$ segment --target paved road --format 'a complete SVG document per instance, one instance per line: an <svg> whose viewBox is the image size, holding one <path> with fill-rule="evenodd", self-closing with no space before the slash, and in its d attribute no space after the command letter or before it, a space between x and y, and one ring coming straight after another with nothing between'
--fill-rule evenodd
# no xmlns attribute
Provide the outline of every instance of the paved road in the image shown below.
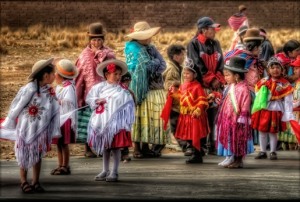
<svg viewBox="0 0 300 202"><path fill-rule="evenodd" d="M99 173L102 166L102 158L90 159L83 157L71 157L71 166L72 174L68 176L53 176L49 174L51 170L56 167L56 158L50 159L43 159L41 178L41 183L48 192L41 194L24 195L19 187L19 168L15 161L1 161L1 184L0 199L12 199L16 200L21 199L45 199L52 200L56 199L65 200L103 199L110 200L135 200L188 199L225 200L229 199L248 200L266 199L281 200L300 200L300 152L296 151L278 151L279 160L273 161L268 159L262 160L254 160L255 153L246 157L243 169L227 169L216 165L221 161L222 157L212 155L204 156L204 164L185 164L185 158L181 152L165 154L160 158L150 159L134 159L128 163L121 163L119 171L119 182L97 182L93 180L94 176Z"/></svg>

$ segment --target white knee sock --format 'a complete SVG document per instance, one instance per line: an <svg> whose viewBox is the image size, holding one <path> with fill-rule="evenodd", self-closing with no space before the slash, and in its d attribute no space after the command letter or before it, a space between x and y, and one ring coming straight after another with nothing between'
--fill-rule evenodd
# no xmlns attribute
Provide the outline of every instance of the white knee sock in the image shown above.
<svg viewBox="0 0 300 202"><path fill-rule="evenodd" d="M269 133L270 143L270 152L276 152L277 144L278 139L277 134Z"/></svg>
<svg viewBox="0 0 300 202"><path fill-rule="evenodd" d="M266 133L259 131L259 135L260 149L261 152L266 152L267 142L267 137L268 133Z"/></svg>
<svg viewBox="0 0 300 202"><path fill-rule="evenodd" d="M113 164L112 173L118 174L118 169L121 157L121 154L120 149L114 149L113 151L112 149L113 157L113 162L114 162Z"/></svg>
<svg viewBox="0 0 300 202"><path fill-rule="evenodd" d="M109 150L105 149L103 153L103 172L107 172L109 171L109 167L110 157L111 150Z"/></svg>

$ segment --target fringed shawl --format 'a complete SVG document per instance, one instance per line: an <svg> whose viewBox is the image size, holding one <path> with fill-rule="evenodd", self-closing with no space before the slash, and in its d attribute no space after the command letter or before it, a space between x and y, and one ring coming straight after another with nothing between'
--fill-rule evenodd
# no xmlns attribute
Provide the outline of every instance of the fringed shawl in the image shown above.
<svg viewBox="0 0 300 202"><path fill-rule="evenodd" d="M106 82L102 82L102 83L95 85L90 91L87 96L86 102L87 102L93 111L88 125L88 136L87 141L94 149L98 154L102 154L103 150L106 148L110 148L112 142L115 135L122 130L131 131L131 127L134 121L135 109L135 105L132 96L129 91L123 88L117 84L110 84ZM106 103L98 106L95 102L99 98L105 99Z"/></svg>
<svg viewBox="0 0 300 202"><path fill-rule="evenodd" d="M66 114L72 111L74 111L69 117L71 120L71 127L72 129L75 133L77 139L77 111L74 110L77 109L77 99L74 81L70 80L64 80L61 85L57 85L56 88L56 94L58 99L60 103L60 116L64 116ZM60 125L63 125L65 123L60 123Z"/></svg>
<svg viewBox="0 0 300 202"><path fill-rule="evenodd" d="M44 155L47 151L47 147L51 142L53 137L61 137L60 131L59 116L59 104L58 104L54 89L49 85L44 86L40 88L40 95L37 94L37 83L35 81L29 83L20 89L17 95L12 102L8 115L2 125L3 128L11 129L15 129L16 138L15 147L15 151L18 163L18 165L27 170L40 160L40 154ZM17 126L16 123L16 119L18 118Z"/></svg>
<svg viewBox="0 0 300 202"><path fill-rule="evenodd" d="M247 151L247 141L252 138L250 122L250 113L251 97L249 89L246 82L243 81L236 84L236 85L232 84L228 86L226 90L224 90L228 93L224 95L224 99L218 113L217 120L217 135L220 142L225 148L230 150L234 155L238 156L242 156L246 155Z"/></svg>
<svg viewBox="0 0 300 202"><path fill-rule="evenodd" d="M128 66L128 70L132 75L132 80L130 84L130 88L134 93L136 97L136 100L138 105L142 103L142 102L146 97L147 93L149 89L148 78L148 68L152 69L150 68L152 67L148 67L151 63L151 59L147 51L146 46L144 46L135 41L128 41L130 42L126 42L124 51L126 58L126 62Z"/></svg>

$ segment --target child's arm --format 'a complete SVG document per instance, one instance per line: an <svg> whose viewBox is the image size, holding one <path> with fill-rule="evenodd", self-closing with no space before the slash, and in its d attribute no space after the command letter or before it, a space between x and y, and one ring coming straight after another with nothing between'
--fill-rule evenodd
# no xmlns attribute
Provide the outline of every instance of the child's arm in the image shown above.
<svg viewBox="0 0 300 202"><path fill-rule="evenodd" d="M96 109L101 103L105 103L105 101L106 100L98 98L100 97L99 91L100 92L99 86L97 86L100 84L98 84L94 86L93 86L87 95L86 99L86 103L89 105L92 110Z"/></svg>
<svg viewBox="0 0 300 202"><path fill-rule="evenodd" d="M25 108L32 98L33 96L36 92L36 87L34 82L32 82L21 88L14 99L13 100L9 110L8 115L5 120L1 125L2 127L10 129L14 129L16 126L16 119L24 108Z"/></svg>

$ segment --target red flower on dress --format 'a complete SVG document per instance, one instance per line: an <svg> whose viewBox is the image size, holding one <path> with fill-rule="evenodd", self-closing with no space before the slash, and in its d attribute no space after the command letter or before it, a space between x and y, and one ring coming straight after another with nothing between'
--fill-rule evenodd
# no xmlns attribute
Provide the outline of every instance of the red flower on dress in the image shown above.
<svg viewBox="0 0 300 202"><path fill-rule="evenodd" d="M33 105L31 106L29 106L28 111L29 115L34 117L35 116L38 114L38 110L39 111L37 106Z"/></svg>
<svg viewBox="0 0 300 202"><path fill-rule="evenodd" d="M112 73L116 71L116 65L112 63L108 65L107 64L107 69L109 73Z"/></svg>

